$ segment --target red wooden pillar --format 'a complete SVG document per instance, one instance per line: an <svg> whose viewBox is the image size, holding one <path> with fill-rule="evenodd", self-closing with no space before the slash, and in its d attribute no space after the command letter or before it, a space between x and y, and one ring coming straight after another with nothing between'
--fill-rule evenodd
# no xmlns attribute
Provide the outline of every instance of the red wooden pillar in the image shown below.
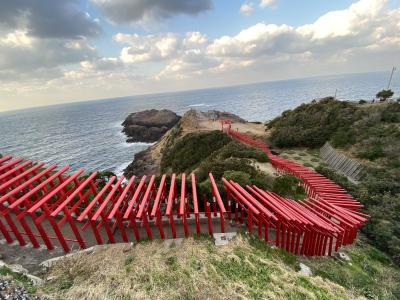
<svg viewBox="0 0 400 300"><path fill-rule="evenodd" d="M148 219L146 214L143 214L142 216L142 220L145 226L145 228L147 235L150 240L152 240L152 232L149 224Z"/></svg>
<svg viewBox="0 0 400 300"><path fill-rule="evenodd" d="M248 230L250 234L252 233L253 229L253 214L251 210L249 208L248 213L248 221L247 219L248 226Z"/></svg>
<svg viewBox="0 0 400 300"><path fill-rule="evenodd" d="M275 243L276 247L279 247L280 243L280 229L281 223L279 222L276 223L275 232Z"/></svg>
<svg viewBox="0 0 400 300"><path fill-rule="evenodd" d="M332 254L333 240L333 236L330 236L329 238L329 242L328 255L331 256Z"/></svg>
<svg viewBox="0 0 400 300"><path fill-rule="evenodd" d="M178 212L178 216L182 217L182 222L184 230L185 237L188 237L189 235L189 228L187 222L187 212L185 211L187 206L186 203L186 174L184 173L182 174L181 183L181 192L180 203Z"/></svg>
<svg viewBox="0 0 400 300"><path fill-rule="evenodd" d="M195 175L194 173L191 174L192 190L192 194L194 213L195 223L196 229L196 233L199 234L201 233L201 229L200 222L199 213L198 200L196 184Z"/></svg>

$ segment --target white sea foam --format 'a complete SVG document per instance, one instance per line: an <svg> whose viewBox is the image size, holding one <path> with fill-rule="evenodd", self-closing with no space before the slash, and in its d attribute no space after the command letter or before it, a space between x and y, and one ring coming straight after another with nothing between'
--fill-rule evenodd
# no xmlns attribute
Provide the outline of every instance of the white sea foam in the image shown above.
<svg viewBox="0 0 400 300"><path fill-rule="evenodd" d="M213 105L201 103L197 104L193 104L186 106L189 107L209 107L213 106Z"/></svg>
<svg viewBox="0 0 400 300"><path fill-rule="evenodd" d="M122 164L115 169L114 172L118 177L122 176L125 169L131 162L126 162Z"/></svg>

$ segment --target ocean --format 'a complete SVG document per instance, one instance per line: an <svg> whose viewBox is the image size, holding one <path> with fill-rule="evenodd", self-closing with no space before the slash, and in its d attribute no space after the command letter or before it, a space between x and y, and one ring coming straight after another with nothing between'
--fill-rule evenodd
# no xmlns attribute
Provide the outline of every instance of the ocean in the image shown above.
<svg viewBox="0 0 400 300"><path fill-rule="evenodd" d="M349 100L373 99L375 94L386 86L389 73L364 73L277 81L238 86L128 97L50 106L0 113L0 153L47 163L55 163L60 166L69 165L71 171L83 168L88 171L109 170L121 174L123 170L134 158L134 154L147 148L151 144L141 143L127 144L125 135L121 132L122 128L121 124L129 113L153 108L158 109L166 108L181 114L192 108L206 111L213 109L232 112L250 121L264 121L272 119L284 111L310 101L337 93L337 98ZM393 79L392 89L399 98L400 92L400 75Z"/></svg>

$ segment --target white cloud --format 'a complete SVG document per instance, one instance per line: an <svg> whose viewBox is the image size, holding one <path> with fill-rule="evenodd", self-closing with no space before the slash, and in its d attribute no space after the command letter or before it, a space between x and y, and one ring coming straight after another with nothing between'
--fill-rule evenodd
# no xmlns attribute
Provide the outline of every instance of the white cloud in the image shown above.
<svg viewBox="0 0 400 300"><path fill-rule="evenodd" d="M247 3L243 3L240 8L240 13L246 16L252 15L250 14L253 12L254 6L252 2L245 2Z"/></svg>
<svg viewBox="0 0 400 300"><path fill-rule="evenodd" d="M260 3L260 7L264 8L267 7L271 6L275 4L276 4L277 1L275 0L261 0Z"/></svg>
<svg viewBox="0 0 400 300"><path fill-rule="evenodd" d="M376 22L382 23L381 14L385 8L386 0L362 0L351 5L348 9L329 12L321 17L315 22L312 24L305 25L298 28L299 32L304 35L310 35L313 40L329 38L330 37L353 36L357 35L366 30L373 30L372 25ZM390 23L392 20L386 20Z"/></svg>
<svg viewBox="0 0 400 300"><path fill-rule="evenodd" d="M356 59L359 63L363 56L371 58L369 53L388 52L388 57L376 57L375 60L380 61L383 67L384 62L400 58L400 52L396 53L400 48L400 38L398 34L400 27L400 9L390 10L386 7L386 0L361 0L346 9L327 13L319 18L314 23L296 27L282 25L259 23L243 30L232 36L223 36L207 43L207 47L196 53L196 65L189 62L187 52L174 58L158 75L165 77L175 75L182 78L188 76L221 73L227 75L226 71L237 70L244 72L252 72L263 67L274 66L274 72L268 72L266 67L261 74L267 78L269 74L278 74L287 70L285 64L291 64L311 70L316 70L320 72L334 72L338 70L348 69L354 71L351 66L356 56L361 55ZM364 69L370 64L366 60ZM278 63L281 67L275 68ZM285 77L284 72L280 76ZM197 67L195 72L193 66Z"/></svg>
<svg viewBox="0 0 400 300"><path fill-rule="evenodd" d="M193 48L200 47L205 44L208 43L208 40L206 35L199 32L189 32L185 34L187 35L183 41L183 46L184 44L185 48Z"/></svg>
<svg viewBox="0 0 400 300"><path fill-rule="evenodd" d="M122 49L120 57L123 62L128 63L133 63L167 59L172 57L178 49L178 40L176 35L172 33L163 34L158 36L149 35L145 36L141 36L137 34L125 34L119 33L114 36L114 40L120 43L131 45Z"/></svg>
<svg viewBox="0 0 400 300"><path fill-rule="evenodd" d="M136 34L127 34L119 33L114 36L114 40L120 43L130 45L121 49L120 58L124 63L138 63L160 61L170 59L177 57L186 50L195 49L203 49L207 46L208 42L207 36L199 32L187 32L184 38L172 33L168 33L155 36L156 35L149 35L143 36Z"/></svg>
<svg viewBox="0 0 400 300"><path fill-rule="evenodd" d="M263 54L272 53L279 51L286 51L298 45L296 43L298 39L296 35L294 28L287 25L283 25L279 26L274 24L266 24L260 23L241 31L238 35L232 37L228 36L224 36L214 41L208 48L208 54L220 57L243 57L250 56L255 57ZM286 49L281 49L281 47L286 47Z"/></svg>
<svg viewBox="0 0 400 300"><path fill-rule="evenodd" d="M13 47L31 47L32 45L33 40L32 38L28 36L26 31L16 30L16 31L8 33L5 37L0 40L0 42Z"/></svg>

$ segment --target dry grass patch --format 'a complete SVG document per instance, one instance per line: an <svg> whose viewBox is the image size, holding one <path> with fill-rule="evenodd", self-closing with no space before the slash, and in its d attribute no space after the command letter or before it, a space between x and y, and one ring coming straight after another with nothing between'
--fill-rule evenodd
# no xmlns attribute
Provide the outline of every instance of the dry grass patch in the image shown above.
<svg viewBox="0 0 400 300"><path fill-rule="evenodd" d="M63 260L52 268L47 276L53 276L54 280L46 284L44 290L54 298L71 299L348 299L353 298L343 287L321 278L307 278L299 275L290 262L295 260L290 256L266 246L261 246L240 235L227 246L216 248L211 241L206 239L196 240L192 238L187 239L179 246L167 246L161 241L141 243L135 246L125 245L114 245L93 254L83 254Z"/></svg>

